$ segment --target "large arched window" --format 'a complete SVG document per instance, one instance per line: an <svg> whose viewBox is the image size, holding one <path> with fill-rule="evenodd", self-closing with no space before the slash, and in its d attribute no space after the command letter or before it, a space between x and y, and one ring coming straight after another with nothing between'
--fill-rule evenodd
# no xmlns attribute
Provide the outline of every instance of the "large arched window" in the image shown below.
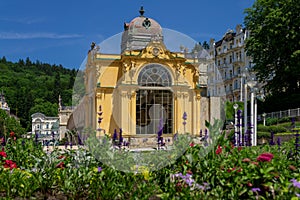
<svg viewBox="0 0 300 200"><path fill-rule="evenodd" d="M169 72L166 68L159 64L149 64L143 68L139 74L138 80L138 84L141 86L162 86L166 87L171 86L172 82L171 76Z"/></svg>
<svg viewBox="0 0 300 200"><path fill-rule="evenodd" d="M137 91L136 100L136 134L156 134L160 129L165 134L171 134L173 130L173 95L170 87L172 84L172 79L169 71L163 66L159 64L154 63L145 66L140 72L138 78L138 83L141 88Z"/></svg>

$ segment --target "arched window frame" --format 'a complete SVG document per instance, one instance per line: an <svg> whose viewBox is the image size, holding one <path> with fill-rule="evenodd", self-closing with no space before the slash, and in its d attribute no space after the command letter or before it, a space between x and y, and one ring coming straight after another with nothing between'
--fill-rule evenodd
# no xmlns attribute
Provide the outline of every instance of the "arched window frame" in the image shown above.
<svg viewBox="0 0 300 200"><path fill-rule="evenodd" d="M172 84L172 78L171 74L167 68L161 64L153 63L154 64L149 64L143 67L139 73L138 78L138 85L143 86L153 86L170 87Z"/></svg>

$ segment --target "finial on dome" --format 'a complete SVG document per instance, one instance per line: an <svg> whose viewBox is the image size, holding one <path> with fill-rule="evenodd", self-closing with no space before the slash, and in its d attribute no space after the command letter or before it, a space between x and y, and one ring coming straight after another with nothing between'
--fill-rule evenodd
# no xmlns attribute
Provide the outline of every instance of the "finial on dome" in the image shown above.
<svg viewBox="0 0 300 200"><path fill-rule="evenodd" d="M143 15L145 11L143 8L143 7L142 5L139 11L141 17L142 15L143 17Z"/></svg>

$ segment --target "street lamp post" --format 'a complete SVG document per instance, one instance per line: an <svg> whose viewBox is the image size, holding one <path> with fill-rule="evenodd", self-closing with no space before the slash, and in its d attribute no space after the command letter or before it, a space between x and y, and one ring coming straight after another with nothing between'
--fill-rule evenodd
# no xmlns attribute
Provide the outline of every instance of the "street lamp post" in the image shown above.
<svg viewBox="0 0 300 200"><path fill-rule="evenodd" d="M255 87L254 90L254 97L255 95L254 102L254 146L257 146L257 96L256 98L257 91L257 87Z"/></svg>
<svg viewBox="0 0 300 200"><path fill-rule="evenodd" d="M263 120L263 126L267 125L266 124L266 113L264 113L262 114Z"/></svg>
<svg viewBox="0 0 300 200"><path fill-rule="evenodd" d="M253 80L252 80L247 83L247 85L250 87L251 91L250 108L250 122L251 138L251 142L252 146L256 146L256 115L255 117L256 113L257 105L255 99L255 87L257 83L257 82Z"/></svg>
<svg viewBox="0 0 300 200"><path fill-rule="evenodd" d="M244 146L246 146L247 139L246 141L248 127L246 126L248 125L247 118L247 97L248 99L247 90L246 75L246 74L244 71L242 75L245 79L244 90ZM244 85L241 85L241 89L243 86ZM246 71L248 70L246 69L245 69Z"/></svg>

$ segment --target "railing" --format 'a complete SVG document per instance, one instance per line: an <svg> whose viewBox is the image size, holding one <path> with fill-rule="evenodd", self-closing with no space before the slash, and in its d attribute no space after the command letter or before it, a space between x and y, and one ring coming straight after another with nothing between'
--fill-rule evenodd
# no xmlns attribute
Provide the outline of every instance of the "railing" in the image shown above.
<svg viewBox="0 0 300 200"><path fill-rule="evenodd" d="M280 111L268 113L267 112L265 117L266 119L269 118L278 118L291 117L295 117L300 116L300 108L295 108L297 109L291 109L283 111ZM263 119L262 115L260 115L258 116L262 118L260 119Z"/></svg>

